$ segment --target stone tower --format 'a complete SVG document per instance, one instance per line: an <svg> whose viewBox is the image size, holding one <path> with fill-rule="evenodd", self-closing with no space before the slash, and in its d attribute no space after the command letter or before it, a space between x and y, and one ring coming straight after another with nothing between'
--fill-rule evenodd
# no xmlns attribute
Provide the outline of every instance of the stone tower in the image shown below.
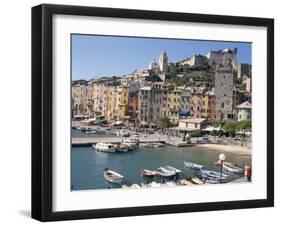
<svg viewBox="0 0 281 226"><path fill-rule="evenodd" d="M220 121L224 121L231 120L233 115L233 85L234 87L233 80L234 75L233 72L233 68L230 66L224 65L226 66L218 66L216 67L215 76L215 91L216 95L215 106L215 110L216 120L222 122Z"/></svg>
<svg viewBox="0 0 281 226"><path fill-rule="evenodd" d="M168 59L167 55L165 51L163 51L160 56L159 61L160 77L163 80L161 81L165 81L165 77L168 71Z"/></svg>
<svg viewBox="0 0 281 226"><path fill-rule="evenodd" d="M167 73L168 69L168 59L167 55L165 51L163 51L160 56L159 61L160 72L163 73Z"/></svg>

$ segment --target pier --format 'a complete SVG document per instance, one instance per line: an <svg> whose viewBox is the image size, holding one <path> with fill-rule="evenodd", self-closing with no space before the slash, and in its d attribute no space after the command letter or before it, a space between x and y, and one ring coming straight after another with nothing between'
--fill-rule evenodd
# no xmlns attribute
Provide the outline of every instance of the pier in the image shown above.
<svg viewBox="0 0 281 226"><path fill-rule="evenodd" d="M122 142L123 137L108 137L105 136L101 137L73 137L72 140L72 146L75 147L80 147L91 146L94 144L101 142L108 143L117 144ZM193 146L193 144L188 144L184 142L183 142L179 139L168 139L165 137L161 136L157 134L152 134L146 137L139 137L139 143L163 143L165 144L174 146L179 147Z"/></svg>

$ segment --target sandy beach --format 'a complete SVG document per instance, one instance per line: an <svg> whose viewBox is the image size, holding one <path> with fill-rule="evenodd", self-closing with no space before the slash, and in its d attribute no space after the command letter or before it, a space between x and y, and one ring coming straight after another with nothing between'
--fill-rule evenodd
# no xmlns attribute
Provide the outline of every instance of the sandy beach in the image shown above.
<svg viewBox="0 0 281 226"><path fill-rule="evenodd" d="M227 145L215 144L198 144L195 146L207 148L213 150L220 150L226 152L230 152L235 154L247 156L251 156L252 152L252 150L250 148L238 146Z"/></svg>

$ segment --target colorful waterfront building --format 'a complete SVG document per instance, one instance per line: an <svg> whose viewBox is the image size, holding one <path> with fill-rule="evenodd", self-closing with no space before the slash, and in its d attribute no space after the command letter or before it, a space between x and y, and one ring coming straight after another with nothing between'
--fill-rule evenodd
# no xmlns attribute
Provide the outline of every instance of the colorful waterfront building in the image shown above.
<svg viewBox="0 0 281 226"><path fill-rule="evenodd" d="M106 105L107 85L104 80L100 79L92 82L92 97L93 111L95 115L105 115L106 113Z"/></svg>
<svg viewBox="0 0 281 226"><path fill-rule="evenodd" d="M84 80L78 80L80 81L75 81L72 85L72 116L79 115L91 115L92 111L92 87L91 82L88 82Z"/></svg>
<svg viewBox="0 0 281 226"><path fill-rule="evenodd" d="M135 83L131 83L129 88L128 105L128 112L129 120L133 122L135 122L137 121L138 111L138 98L139 86Z"/></svg>
<svg viewBox="0 0 281 226"><path fill-rule="evenodd" d="M200 93L193 93L191 99L190 104L190 108L191 116L194 118L201 118L202 116L202 94Z"/></svg>
<svg viewBox="0 0 281 226"><path fill-rule="evenodd" d="M204 118L208 119L209 117L209 97L208 92L206 92L202 94L202 103L201 114L202 118Z"/></svg>
<svg viewBox="0 0 281 226"><path fill-rule="evenodd" d="M181 107L181 92L183 92L175 87L174 89L170 90L168 90L168 97L167 95L168 103L168 109L169 109L168 113L168 117L173 124L177 124L179 119L179 115Z"/></svg>
<svg viewBox="0 0 281 226"><path fill-rule="evenodd" d="M109 86L107 87L106 98L106 107L105 118L108 120L116 120L117 116L117 109L116 105L117 101L117 87L115 86Z"/></svg>
<svg viewBox="0 0 281 226"><path fill-rule="evenodd" d="M125 85L123 85L117 89L117 99L116 97L117 103L116 105L117 109L117 118L115 118L119 121L124 121L128 120L128 111L129 93L129 86Z"/></svg>
<svg viewBox="0 0 281 226"><path fill-rule="evenodd" d="M208 94L209 96L209 102L208 117L210 121L215 121L216 117L215 112L215 102L216 98L214 89L213 88L211 92L210 90Z"/></svg>
<svg viewBox="0 0 281 226"><path fill-rule="evenodd" d="M142 87L141 87L139 92L138 99L138 121L141 122L147 122L151 120L150 108L151 102L151 91L152 87L150 86L144 86Z"/></svg>
<svg viewBox="0 0 281 226"><path fill-rule="evenodd" d="M181 98L180 107L179 118L182 119L186 118L190 116L191 94L191 89L189 88L182 87L178 87L178 89L181 89Z"/></svg>

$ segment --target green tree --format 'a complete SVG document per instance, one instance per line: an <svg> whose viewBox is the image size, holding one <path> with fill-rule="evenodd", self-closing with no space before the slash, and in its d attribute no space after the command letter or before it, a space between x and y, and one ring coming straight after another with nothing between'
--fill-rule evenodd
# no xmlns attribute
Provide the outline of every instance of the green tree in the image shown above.
<svg viewBox="0 0 281 226"><path fill-rule="evenodd" d="M229 121L230 122L226 122L223 127L223 128L225 131L230 133L233 134L236 132L237 128L237 122Z"/></svg>
<svg viewBox="0 0 281 226"><path fill-rule="evenodd" d="M251 131L251 120L243 120L238 122L236 128L237 126L237 130L242 130Z"/></svg>
<svg viewBox="0 0 281 226"><path fill-rule="evenodd" d="M158 75L153 73L154 74L151 74L148 76L146 78L147 81L156 82L158 82L162 81Z"/></svg>
<svg viewBox="0 0 281 226"><path fill-rule="evenodd" d="M156 124L158 127L162 128L167 127L171 127L172 125L172 123L171 123L169 118L165 117L166 118L163 118L157 121Z"/></svg>
<svg viewBox="0 0 281 226"><path fill-rule="evenodd" d="M189 135L189 137L201 137L202 135L202 134L201 130L193 130Z"/></svg>

